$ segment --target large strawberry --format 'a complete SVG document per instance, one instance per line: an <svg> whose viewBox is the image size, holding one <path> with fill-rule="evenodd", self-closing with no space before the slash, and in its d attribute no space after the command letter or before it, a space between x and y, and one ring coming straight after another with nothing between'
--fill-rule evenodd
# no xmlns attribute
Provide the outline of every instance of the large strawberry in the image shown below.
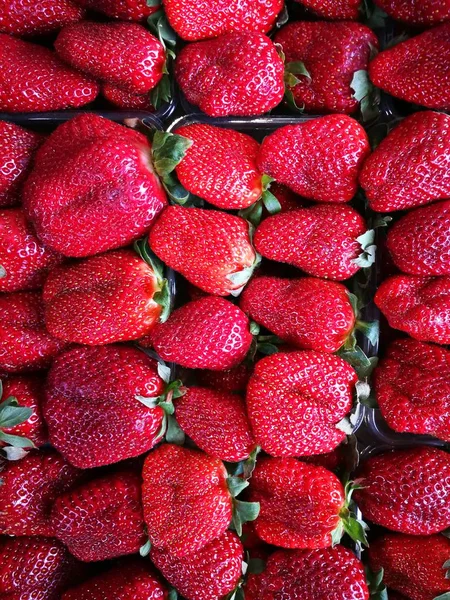
<svg viewBox="0 0 450 600"><path fill-rule="evenodd" d="M382 283L375 295L375 302L387 319L391 327L405 332L412 337L420 341L433 342L440 344L450 344L450 276L434 277L425 277L409 275L397 275L389 278Z"/></svg>
<svg viewBox="0 0 450 600"><path fill-rule="evenodd" d="M281 127L264 139L258 159L258 164L260 171L272 177L278 182L284 184L300 195L321 202L347 202L352 199L358 188L358 175L364 160L370 151L367 135L359 123L347 115L329 115L298 124Z"/></svg>
<svg viewBox="0 0 450 600"><path fill-rule="evenodd" d="M287 72L292 71L292 82L287 77L287 87L289 98L299 107L303 107L306 111L318 113L354 113L360 106L364 117L369 103L369 84L367 70L370 56L378 46L377 36L365 25L349 22L299 21L286 25L275 37L275 42L281 45L285 57ZM366 87L365 91L358 90L358 77Z"/></svg>
<svg viewBox="0 0 450 600"><path fill-rule="evenodd" d="M136 473L129 470L101 476L91 480L59 496L53 505L51 523L57 538L61 540L74 556L85 562L99 561L119 556L136 553L145 541L145 537L141 501L141 477Z"/></svg>
<svg viewBox="0 0 450 600"><path fill-rule="evenodd" d="M360 182L365 191L371 207L374 211L387 212L405 209L430 203L434 200L450 197L450 180L448 176L450 161L450 115L431 111L423 111L414 114L401 121L378 146L370 157L366 160L360 175Z"/></svg>
<svg viewBox="0 0 450 600"><path fill-rule="evenodd" d="M404 0L374 0L376 5L378 6L394 19L415 25L423 25L430 26L441 22L450 20L450 0L422 0L419 2L404 2Z"/></svg>
<svg viewBox="0 0 450 600"><path fill-rule="evenodd" d="M450 454L440 449L423 446L415 448L384 453L365 460L357 473L357 480L361 487L355 493L356 502L366 518L375 523L392 530L415 535L428 535L442 531L450 526Z"/></svg>
<svg viewBox="0 0 450 600"><path fill-rule="evenodd" d="M153 112L155 109L153 105L149 94L137 94L128 91L115 85L107 83L104 83L101 90L102 94L107 101L120 108L142 110Z"/></svg>
<svg viewBox="0 0 450 600"><path fill-rule="evenodd" d="M122 20L139 21L143 21L154 12L156 11L158 7L148 6L149 3L144 0L74 0L81 6L103 13L109 17Z"/></svg>
<svg viewBox="0 0 450 600"><path fill-rule="evenodd" d="M410 339L393 341L374 373L374 384L377 401L383 416L391 428L398 432L409 432L419 434L430 434L450 442L450 351L434 345L426 344Z"/></svg>
<svg viewBox="0 0 450 600"><path fill-rule="evenodd" d="M90 78L74 70L62 62L54 52L42 46L23 41L6 34L0 34L0 110L14 113L19 112L38 112L80 107L94 100L99 92L99 85Z"/></svg>
<svg viewBox="0 0 450 600"><path fill-rule="evenodd" d="M76 22L83 18L85 11L72 0L42 0L39 2L33 2L29 0L0 0L0 32L18 36L42 34L54 31L69 23Z"/></svg>
<svg viewBox="0 0 450 600"><path fill-rule="evenodd" d="M264 34L253 32L237 32L222 35L215 39L186 45L181 51L176 59L175 70L176 79L188 101L197 106L208 115L217 117L234 115L247 116L264 114L274 108L281 102L284 92L284 65L272 41Z"/></svg>
<svg viewBox="0 0 450 600"><path fill-rule="evenodd" d="M295 0L311 11L316 15L323 18L333 20L355 20L359 18L360 14L361 0Z"/></svg>
<svg viewBox="0 0 450 600"><path fill-rule="evenodd" d="M450 108L450 43L450 23L445 23L383 51L370 63L369 70L370 77L375 85L392 95L403 100L424 106L428 108L443 109Z"/></svg>
<svg viewBox="0 0 450 600"><path fill-rule="evenodd" d="M150 158L150 145L144 135L94 114L82 114L59 126L50 136L38 151L34 167L24 187L24 206L35 226L39 237L44 243L68 256L87 256L128 244L147 232L153 220L166 203L165 194L158 179L154 173Z"/></svg>

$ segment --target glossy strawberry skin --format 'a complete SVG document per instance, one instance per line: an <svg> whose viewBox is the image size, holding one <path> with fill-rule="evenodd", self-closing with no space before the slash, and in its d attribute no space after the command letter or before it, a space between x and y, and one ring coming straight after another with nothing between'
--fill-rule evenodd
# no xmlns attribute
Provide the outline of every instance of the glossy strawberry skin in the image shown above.
<svg viewBox="0 0 450 600"><path fill-rule="evenodd" d="M50 50L42 46L23 41L5 34L0 34L0 64L2 73L0 79L0 110L13 113L20 112L37 112L57 110L69 108L78 108L93 101L99 92L99 86L91 79L67 66Z"/></svg>
<svg viewBox="0 0 450 600"><path fill-rule="evenodd" d="M382 283L375 296L375 302L387 319L391 327L404 331L417 340L442 344L450 343L450 276L434 277L424 277L408 275L397 275L389 278Z"/></svg>
<svg viewBox="0 0 450 600"><path fill-rule="evenodd" d="M141 25L134 23L99 23L84 21L79 23L68 25L61 30L55 42L55 49L60 58L73 67L97 79L114 84L134 93L146 93L156 86L162 77L165 60L164 48L157 38Z"/></svg>
<svg viewBox="0 0 450 600"><path fill-rule="evenodd" d="M99 116L90 113L80 115L61 125L50 135L37 154L34 168L26 183L24 190L24 206L36 229L38 236L45 244L67 256L84 257L129 244L148 232L153 220L166 203L166 197L159 181L153 172L150 160L150 145L144 135Z"/></svg>
<svg viewBox="0 0 450 600"><path fill-rule="evenodd" d="M355 20L360 17L359 8L360 10L361 0L295 0L314 13L319 17L332 20Z"/></svg>
<svg viewBox="0 0 450 600"><path fill-rule="evenodd" d="M75 0L79 5L103 13L109 17L125 21L143 21L160 7L151 7L147 6L146 2L142 0Z"/></svg>
<svg viewBox="0 0 450 600"><path fill-rule="evenodd" d="M64 543L71 553L81 561L88 562L104 560L124 555L137 553L142 544L145 543L145 536L141 502L141 477L132 471L120 472L102 476L82 484L57 498L52 508L52 524L57 538Z"/></svg>
<svg viewBox="0 0 450 600"><path fill-rule="evenodd" d="M2 0L0 3L0 32L18 36L42 34L54 31L69 23L76 22L83 18L85 11L72 0L45 0L37 3L29 0Z"/></svg>
<svg viewBox="0 0 450 600"><path fill-rule="evenodd" d="M153 346L158 353L164 360L177 363L182 366L193 369L228 370L238 365L245 357L250 348L253 339L249 329L249 322L244 313L230 302L222 298L211 296L207 296L186 304L173 312L165 323L159 323L155 326L150 335Z"/></svg>
<svg viewBox="0 0 450 600"><path fill-rule="evenodd" d="M48 376L46 400L42 409L48 425L51 443L74 465L85 469L109 464L137 456L149 450L154 444L163 419L163 411L160 407L148 408L135 397L156 397L163 392L164 383L158 375L156 362L137 349L118 345L109 345L104 347L79 348L63 353L54 362Z"/></svg>
<svg viewBox="0 0 450 600"><path fill-rule="evenodd" d="M360 103L356 100L351 84L356 71L367 70L371 52L378 47L378 40L375 34L367 27L358 23L346 22L331 23L323 21L299 21L284 26L276 35L275 42L280 44L286 57L287 68L291 62L302 62L311 77L297 76L301 82L290 88L297 106L304 106L306 111L317 113L326 113L330 112L352 114L358 109Z"/></svg>
<svg viewBox="0 0 450 600"><path fill-rule="evenodd" d="M227 116L250 116L263 114L274 108L281 102L284 92L284 84L283 79L284 65L271 40L263 34L251 32L237 32L222 35L215 39L202 42L196 42L185 46L178 55L175 66L175 74L177 81L188 101L197 106L208 115L216 117Z"/></svg>
<svg viewBox="0 0 450 600"><path fill-rule="evenodd" d="M10 377L2 382L3 386L3 394L1 398L3 400L11 396L17 399L19 406L30 408L32 413L28 420L13 427L3 428L4 432L11 435L17 435L25 437L32 441L38 447L44 445L48 440L47 428L42 415L42 405L44 397L44 382L39 376L31 375L22 375Z"/></svg>
<svg viewBox="0 0 450 600"><path fill-rule="evenodd" d="M143 480L142 499L148 535L153 546L178 558L188 557L191 553L196 552L224 533L230 523L232 515L232 500L226 484L227 475L225 467L221 461L197 451L169 444L164 444L149 454L145 462L142 476Z"/></svg>
<svg viewBox="0 0 450 600"><path fill-rule="evenodd" d="M375 4L377 5L389 15L393 18L414 25L424 25L431 26L440 22L450 20L450 4L449 0L423 0L419 3L404 3L403 0L375 0Z"/></svg>
<svg viewBox="0 0 450 600"><path fill-rule="evenodd" d="M370 151L368 139L364 129L353 119L345 115L328 115L296 125L289 125L278 129L263 140L258 159L258 166L260 171L274 178L277 182L285 185L301 196L320 202L344 203L352 199L358 188L357 178L363 162Z"/></svg>
<svg viewBox="0 0 450 600"><path fill-rule="evenodd" d="M151 102L149 94L135 94L112 84L104 83L102 86L102 94L105 99L112 104L120 108L124 108L140 110L146 110L154 113L155 109Z"/></svg>

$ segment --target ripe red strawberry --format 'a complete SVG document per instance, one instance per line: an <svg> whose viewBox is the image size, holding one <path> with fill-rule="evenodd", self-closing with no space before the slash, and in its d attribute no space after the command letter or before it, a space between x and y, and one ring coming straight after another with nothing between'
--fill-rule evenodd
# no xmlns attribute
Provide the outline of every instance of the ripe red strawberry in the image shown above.
<svg viewBox="0 0 450 600"><path fill-rule="evenodd" d="M332 548L309 550L297 550L293 551L279 550L273 553L269 558L264 572L260 575L251 575L245 588L245 600L273 600L277 598L289 598L289 600L316 600L320 599L335 600L369 600L369 594L363 565L350 550L339 545Z"/></svg>
<svg viewBox="0 0 450 600"><path fill-rule="evenodd" d="M450 344L450 277L446 276L438 277L424 277L408 275L397 275L389 278L382 283L375 295L375 302L388 321L391 327L405 332L412 337L420 341L433 342L440 344Z"/></svg>
<svg viewBox="0 0 450 600"><path fill-rule="evenodd" d="M61 262L63 256L45 247L37 237L30 223L26 220L23 210L19 208L0 209L0 292L12 292L39 288L43 283L50 269Z"/></svg>
<svg viewBox="0 0 450 600"><path fill-rule="evenodd" d="M145 0L75 0L78 4L87 8L103 13L109 17L122 20L139 21L143 21L158 9L158 7L149 7Z"/></svg>
<svg viewBox="0 0 450 600"><path fill-rule="evenodd" d="M176 79L188 101L197 106L208 115L217 117L235 115L248 116L264 114L274 108L281 102L284 92L284 65L272 41L264 34L253 32L236 32L222 35L215 39L186 45L177 56L175 67Z"/></svg>
<svg viewBox="0 0 450 600"><path fill-rule="evenodd" d="M370 55L378 46L377 36L365 25L349 22L299 21L288 24L279 31L275 37L275 42L281 45L286 58L286 69L296 75L301 62L304 73L294 77L293 85L287 80L287 91L297 106L302 107L308 112L325 113L330 112L352 114L360 107L360 98L356 93L356 84L355 75L364 76L368 83L367 71ZM369 90L367 86L366 93L367 103Z"/></svg>
<svg viewBox="0 0 450 600"><path fill-rule="evenodd" d="M339 357L310 351L304 352L278 353L264 358L257 362L247 388L247 406L250 422L257 442L265 452L274 456L298 456L320 454L333 451L346 437L340 422L347 416L352 406L357 374L349 364Z"/></svg>
<svg viewBox="0 0 450 600"><path fill-rule="evenodd" d="M61 125L50 135L37 154L34 168L27 181L24 190L24 206L35 226L39 237L48 246L68 256L87 256L128 244L148 232L151 223L166 203L166 197L161 185L153 170L150 158L150 145L144 135L94 114L82 114Z"/></svg>
<svg viewBox="0 0 450 600"><path fill-rule="evenodd" d="M417 3L406 3L402 0L374 0L376 5L393 18L414 25L424 25L431 26L440 22L450 20L450 4L449 0L423 0Z"/></svg>
<svg viewBox="0 0 450 600"><path fill-rule="evenodd" d="M99 86L91 79L69 67L60 60L55 53L48 49L38 45L23 41L6 34L0 34L0 110L13 113L20 112L36 112L57 110L69 108L78 108L93 101L99 92Z"/></svg>
<svg viewBox="0 0 450 600"><path fill-rule="evenodd" d="M199 370L195 372L196 379L199 385L213 389L219 390L232 393L241 392L245 391L247 387L248 381L252 372L252 367L244 363L243 363L227 371L217 371Z"/></svg>
<svg viewBox="0 0 450 600"><path fill-rule="evenodd" d="M79 21L83 18L85 11L72 0L42 0L39 2L33 2L29 0L0 0L0 32L18 36L42 34L52 32L59 29L66 24Z"/></svg>
<svg viewBox="0 0 450 600"><path fill-rule="evenodd" d="M174 311L166 322L156 324L150 335L151 341L155 349L164 360L177 363L182 366L195 369L205 369L221 371L230 369L238 365L245 357L250 348L253 339L249 329L249 322L246 316L239 308L223 298L207 296L188 303Z"/></svg>
<svg viewBox="0 0 450 600"><path fill-rule="evenodd" d="M442 531L450 526L450 454L440 449L424 446L410 449L384 453L364 461L357 473L357 481L363 487L355 492L355 500L366 518L375 523L392 530L415 535L428 535Z"/></svg>
<svg viewBox="0 0 450 600"><path fill-rule="evenodd" d="M450 592L450 583L446 575L450 553L450 542L446 537L438 535L422 537L399 534L385 534L372 543L369 550L369 557L371 569L376 572L383 568L383 580L388 587L403 593L409 598L415 600L431 600L445 592Z"/></svg>
<svg viewBox="0 0 450 600"><path fill-rule="evenodd" d="M95 78L121 87L133 93L146 93L156 86L162 77L166 58L163 46L160 41L141 25L134 23L100 23L85 21L65 26L59 34L55 42L55 48L59 57L74 68L86 73Z"/></svg>
<svg viewBox="0 0 450 600"><path fill-rule="evenodd" d="M450 351L440 347L423 343L410 339L402 339L393 342L389 347L384 357L374 372L374 384L377 401L383 416L391 428L398 432L408 432L418 434L430 434L450 442Z"/></svg>
<svg viewBox="0 0 450 600"><path fill-rule="evenodd" d="M397 98L430 108L441 109L450 109L450 103L450 44L450 23L445 23L383 51L370 63L369 72L371 80L375 85Z"/></svg>
<svg viewBox="0 0 450 600"><path fill-rule="evenodd" d="M330 115L298 124L281 127L264 139L259 155L258 164L260 171L274 178L278 182L285 185L301 196L321 202L347 202L352 199L358 188L357 178L363 162L370 151L367 135L359 123L347 115Z"/></svg>
<svg viewBox="0 0 450 600"><path fill-rule="evenodd" d="M3 317L0 321L0 372L12 373L26 371L31 371L46 368L54 357L64 348L65 343L51 336L45 328L44 319L44 307L40 292L20 292L13 294L0 294L0 313Z"/></svg>
<svg viewBox="0 0 450 600"><path fill-rule="evenodd" d="M119 472L98 477L63 494L56 499L52 511L52 524L57 538L61 540L74 556L85 562L99 561L124 555L136 553L145 541L144 526L141 503L141 477L132 471Z"/></svg>
<svg viewBox="0 0 450 600"><path fill-rule="evenodd" d="M41 143L43 138L38 134L6 121L0 121L0 135L2 140L2 144L0 148L0 207L10 206L16 204L20 199L21 188L31 166L31 159L36 149Z"/></svg>
<svg viewBox="0 0 450 600"><path fill-rule="evenodd" d="M167 580L187 600L205 600L205 598L223 598L236 587L242 574L242 568L243 548L240 540L234 532L226 531L223 535L208 544L196 552L191 553L183 558L177 558L163 551L153 547L150 555L151 559Z"/></svg>
<svg viewBox="0 0 450 600"><path fill-rule="evenodd" d="M107 101L120 108L142 110L146 110L152 112L155 110L151 102L150 95L148 94L135 94L111 84L106 83L102 85L102 94Z"/></svg>
<svg viewBox="0 0 450 600"><path fill-rule="evenodd" d="M54 362L48 376L46 400L43 409L48 426L51 443L74 465L81 468L90 468L113 463L142 454L150 449L160 438L159 432L163 423L164 410L155 403L154 408L149 408L139 401L140 397L155 399L164 392L164 382L158 375L156 362L138 349L119 345L109 345L104 347L79 348L61 354Z"/></svg>
<svg viewBox="0 0 450 600"><path fill-rule="evenodd" d="M57 496L69 489L80 478L81 472L72 466L54 451L33 451L20 461L10 461L2 472L2 509L0 513L0 532L7 535L13 535L53 536L54 532L50 519L50 514L52 505Z"/></svg>
<svg viewBox="0 0 450 600"><path fill-rule="evenodd" d="M359 12L361 4L361 0L295 0L314 13L318 16L326 19L337 20L357 20L360 16Z"/></svg>

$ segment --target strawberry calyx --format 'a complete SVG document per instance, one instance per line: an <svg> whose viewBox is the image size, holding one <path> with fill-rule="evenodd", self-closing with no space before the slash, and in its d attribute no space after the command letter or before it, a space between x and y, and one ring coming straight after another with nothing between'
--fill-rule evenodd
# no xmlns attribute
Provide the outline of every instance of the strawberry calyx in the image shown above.
<svg viewBox="0 0 450 600"><path fill-rule="evenodd" d="M158 38L165 50L166 58L162 71L163 75L157 86L150 91L150 99L153 106L157 109L165 102L170 102L172 95L172 85L169 77L171 65L176 56L173 49L168 48L168 46L175 47L177 39L176 34L169 24L163 10L162 9L153 13L149 16L147 21L150 29L154 35ZM160 0L147 0L147 6L154 7L159 7L161 3Z"/></svg>
<svg viewBox="0 0 450 600"><path fill-rule="evenodd" d="M263 572L265 568L265 564L263 560L257 558L251 559L247 551L246 553L245 560L242 561L242 576L239 580L235 588L225 596L224 600L245 600L244 587L250 574L259 574Z"/></svg>
<svg viewBox="0 0 450 600"><path fill-rule="evenodd" d="M7 274L7 272L3 265L0 264L0 279L5 278Z"/></svg>
<svg viewBox="0 0 450 600"><path fill-rule="evenodd" d="M384 568L375 573L366 565L365 570L366 579L369 590L369 596L371 600L388 600L388 595L386 586L383 581L384 573Z"/></svg>
<svg viewBox="0 0 450 600"><path fill-rule="evenodd" d="M306 78L310 84L312 78L304 63L301 61L294 61L285 64L284 80L285 90L285 94L284 94L286 102L290 109L296 112L303 113L306 105L298 106L297 104L292 89L302 81L298 76ZM280 55L284 63L285 61L285 54L281 51Z"/></svg>
<svg viewBox="0 0 450 600"><path fill-rule="evenodd" d="M249 235L249 239L253 249L255 255L255 259L251 265L233 273L228 274L226 278L234 285L238 287L230 292L231 296L238 297L253 274L254 270L260 265L262 258L260 254L256 252L255 248L253 246L254 226L248 221Z"/></svg>
<svg viewBox="0 0 450 600"><path fill-rule="evenodd" d="M379 337L379 321L367 322L358 319L361 307L359 298L354 294L347 291L348 296L355 315L355 324L353 329L339 352L342 350L348 354L348 358L346 360L352 364L350 360L351 352L356 350L357 346L356 335L356 331L360 331L369 341L373 346L377 345Z"/></svg>
<svg viewBox="0 0 450 600"><path fill-rule="evenodd" d="M227 478L227 486L232 499L233 507L233 513L231 525L236 532L238 536L242 536L242 525L247 522L253 521L258 517L260 509L260 502L248 502L237 499L237 496L249 485L248 481L240 477L232 475Z"/></svg>
<svg viewBox="0 0 450 600"><path fill-rule="evenodd" d="M375 263L376 251L377 248L374 242L375 240L375 229L370 229L360 236L355 239L359 244L361 248L361 252L357 258L351 261L359 267L362 268L368 268Z"/></svg>
<svg viewBox="0 0 450 600"><path fill-rule="evenodd" d="M279 346L284 343L280 338L273 334L265 335L266 334L260 335L260 325L254 321L250 321L249 330L253 336L253 340L249 351L246 358L249 363L253 363L256 355L258 353L268 356L279 352Z"/></svg>
<svg viewBox="0 0 450 600"><path fill-rule="evenodd" d="M9 396L0 403L0 444L6 444L1 448L8 460L18 460L24 457L27 453L26 449L35 448L35 444L29 439L23 436L6 433L4 430L11 428L26 422L34 412L31 408L20 406L17 398L13 396ZM0 380L0 398L2 398L3 392L3 387Z"/></svg>
<svg viewBox="0 0 450 600"><path fill-rule="evenodd" d="M256 465L258 455L261 451L261 446L255 446L255 447L246 459L242 460L237 463L227 463L227 470L231 476L241 476L244 481L250 479L253 473L254 469Z"/></svg>
<svg viewBox="0 0 450 600"><path fill-rule="evenodd" d="M270 186L275 180L275 179L263 173L261 180L262 193L259 199L254 203L248 207L239 211L238 215L245 219L254 226L258 226L261 221L264 207L271 216L281 211L281 206L275 195L270 192Z"/></svg>
<svg viewBox="0 0 450 600"><path fill-rule="evenodd" d="M188 150L192 145L193 141L183 136L169 132L154 131L152 141L152 159L153 165L167 193L172 201L176 204L185 205L192 200L192 195L182 186L173 172L178 164L182 161Z"/></svg>
<svg viewBox="0 0 450 600"><path fill-rule="evenodd" d="M375 119L379 114L380 92L372 83L369 77L368 71L364 69L361 69L354 72L350 86L353 91L353 98L358 102L359 102L362 119L365 122Z"/></svg>
<svg viewBox="0 0 450 600"><path fill-rule="evenodd" d="M447 592L434 598L433 600L450 600L450 592Z"/></svg>
<svg viewBox="0 0 450 600"><path fill-rule="evenodd" d="M162 309L159 318L159 322L165 322L168 318L170 314L172 306L172 298L169 283L167 279L164 275L164 265L151 250L149 246L146 238L134 242L134 249L139 256L151 267L157 279L158 289L153 296L153 300L160 305Z"/></svg>
<svg viewBox="0 0 450 600"><path fill-rule="evenodd" d="M360 543L363 545L368 546L366 534L368 527L366 523L357 517L353 509L354 507L352 497L354 491L363 488L355 481L347 481L344 486L345 502L339 513L339 517L340 519L338 524L331 534L333 546L338 545L344 533L347 533L353 541Z"/></svg>

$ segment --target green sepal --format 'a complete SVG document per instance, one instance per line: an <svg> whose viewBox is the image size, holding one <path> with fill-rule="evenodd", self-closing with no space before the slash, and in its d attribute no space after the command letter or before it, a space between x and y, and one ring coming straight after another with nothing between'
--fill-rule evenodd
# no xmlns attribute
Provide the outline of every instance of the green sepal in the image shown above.
<svg viewBox="0 0 450 600"><path fill-rule="evenodd" d="M256 336L259 334L260 330L260 325L254 321L250 321L249 329L250 333L254 336Z"/></svg>
<svg viewBox="0 0 450 600"><path fill-rule="evenodd" d="M311 81L312 78L305 65L302 61L296 61L285 64L285 74L284 76L285 80L285 84L289 87L293 87L302 81L295 76L298 75L305 77Z"/></svg>
<svg viewBox="0 0 450 600"><path fill-rule="evenodd" d="M35 444L32 441L25 437L6 433L0 430L0 440L7 444L8 444L16 448L35 448Z"/></svg>
<svg viewBox="0 0 450 600"><path fill-rule="evenodd" d="M168 593L168 600L178 600L178 594L175 588L171 588Z"/></svg>
<svg viewBox="0 0 450 600"><path fill-rule="evenodd" d="M447 592L434 598L433 600L450 600L450 592Z"/></svg>
<svg viewBox="0 0 450 600"><path fill-rule="evenodd" d="M376 29L380 28L385 27L388 16L382 9L369 0L363 0L362 4L360 5L359 10L361 13L361 17L371 29Z"/></svg>
<svg viewBox="0 0 450 600"><path fill-rule="evenodd" d="M155 12L148 17L147 22L150 29L154 34L161 42L165 48L167 44L171 46L176 46L177 36L175 32L171 27L168 22L165 14L162 9Z"/></svg>
<svg viewBox="0 0 450 600"><path fill-rule="evenodd" d="M376 216L373 222L373 229L375 229L383 227L387 227L392 221L392 216L388 215L376 215Z"/></svg>
<svg viewBox="0 0 450 600"><path fill-rule="evenodd" d="M262 354L266 356L274 354L279 352L279 345L283 343L281 339L274 335L260 335L257 339L257 351Z"/></svg>
<svg viewBox="0 0 450 600"><path fill-rule="evenodd" d="M33 413L31 408L19 406L17 399L13 396L10 396L0 404L0 428L10 428L25 422L30 418Z"/></svg>
<svg viewBox="0 0 450 600"><path fill-rule="evenodd" d="M155 109L159 109L163 103L166 103L170 101L172 96L172 92L171 81L168 73L164 73L161 79L158 83L150 92L150 100L152 105Z"/></svg>
<svg viewBox="0 0 450 600"><path fill-rule="evenodd" d="M240 477L234 476L229 476L227 479L227 486L229 491L232 498L236 498L243 490L249 486L249 482L244 479Z"/></svg>
<svg viewBox="0 0 450 600"><path fill-rule="evenodd" d="M285 88L285 92L284 95L286 102L288 106L292 111L297 112L302 114L303 113L305 109L305 105L303 104L302 106L298 106L295 100L293 93L289 88Z"/></svg>
<svg viewBox="0 0 450 600"><path fill-rule="evenodd" d="M375 119L379 114L380 92L372 83L369 77L367 70L362 69L355 71L350 86L353 91L353 96L360 104L360 108L362 119L365 122Z"/></svg>
<svg viewBox="0 0 450 600"><path fill-rule="evenodd" d="M238 585L235 589L226 596L225 595L225 600L245 600L245 595L244 591L241 586L242 585Z"/></svg>
<svg viewBox="0 0 450 600"><path fill-rule="evenodd" d="M352 262L361 268L367 268L374 264L376 256L376 251L377 247L374 243L375 239L375 233L374 229L370 229L360 236L355 239L360 245L361 249L361 253L356 259L352 259Z"/></svg>
<svg viewBox="0 0 450 600"><path fill-rule="evenodd" d="M445 576L446 579L450 579L450 559L446 561L443 563L442 568L446 571Z"/></svg>
<svg viewBox="0 0 450 600"><path fill-rule="evenodd" d="M151 547L151 543L149 539L139 548L139 555L140 553L141 557L145 557L150 553Z"/></svg>
<svg viewBox="0 0 450 600"><path fill-rule="evenodd" d="M0 265L0 279L5 278L7 274L6 269L5 270L4 266Z"/></svg>
<svg viewBox="0 0 450 600"><path fill-rule="evenodd" d="M383 584L384 570L382 569L375 573L366 565L365 570L366 579L369 590L370 600L388 600L388 594L387 589L384 583Z"/></svg>
<svg viewBox="0 0 450 600"><path fill-rule="evenodd" d="M269 191L270 190L265 190L262 195L261 198L262 203L271 216L278 213L281 211L281 205L276 196Z"/></svg>
<svg viewBox="0 0 450 600"><path fill-rule="evenodd" d="M183 206L189 206L193 205L198 206L203 206L204 201L196 197L183 187L178 180L173 174L169 174L164 177L163 184L166 192L171 200L176 204Z"/></svg>
<svg viewBox="0 0 450 600"><path fill-rule="evenodd" d="M22 448L11 446L4 446L1 450L6 457L7 461L15 461L20 460L25 457L28 453L29 448Z"/></svg>
<svg viewBox="0 0 450 600"><path fill-rule="evenodd" d="M250 479L252 475L256 465L258 453L262 450L258 445L244 462L243 460L243 476L246 480Z"/></svg>
<svg viewBox="0 0 450 600"><path fill-rule="evenodd" d="M151 8L158 7L161 5L161 0L146 0L146 5Z"/></svg>
<svg viewBox="0 0 450 600"><path fill-rule="evenodd" d="M183 431L176 420L174 416L170 415L166 415L167 423L165 438L166 442L181 446L184 445L185 439L185 435Z"/></svg>
<svg viewBox="0 0 450 600"><path fill-rule="evenodd" d="M261 261L261 255L255 252L255 259L252 265L241 270L237 272L229 274L225 277L234 285L238 285L239 287L229 292L234 297L238 297L250 279L253 274L254 270L260 265Z"/></svg>
<svg viewBox="0 0 450 600"><path fill-rule="evenodd" d="M258 517L260 509L260 502L246 502L235 499L233 499L233 510L232 525L236 532L238 536L242 536L242 525L247 522L253 521Z"/></svg>
<svg viewBox="0 0 450 600"><path fill-rule="evenodd" d="M167 384L162 394L156 397L148 397L137 395L134 398L149 408L154 408L159 407L163 409L165 414L170 415L174 414L174 408L172 400L182 396L188 391L184 388L181 380L176 380Z"/></svg>
<svg viewBox="0 0 450 600"><path fill-rule="evenodd" d="M248 566L247 573L250 574L259 574L263 572L266 566L266 565L265 561L259 558L251 558L248 562Z"/></svg>
<svg viewBox="0 0 450 600"><path fill-rule="evenodd" d="M378 361L379 360L375 357L368 358L359 346L356 346L352 349L341 348L338 352L338 356L350 364L358 374L358 378L362 380L370 376Z"/></svg>
<svg viewBox="0 0 450 600"><path fill-rule="evenodd" d="M357 320L356 322L355 329L362 332L364 335L370 342L374 347L377 343L379 338L379 321L366 322Z"/></svg>
<svg viewBox="0 0 450 600"><path fill-rule="evenodd" d="M159 131L155 131L153 136L152 145L152 155L154 167L159 176L163 179L174 170L177 165L182 161L188 149L192 146L193 142L186 137L168 132Z"/></svg>
<svg viewBox="0 0 450 600"><path fill-rule="evenodd" d="M361 543L363 545L368 546L366 534L368 527L364 521L358 519L352 509L353 504L352 497L354 491L363 488L357 482L351 481L347 481L344 486L345 503L339 514L340 521L335 529L332 533L332 542L334 546L339 542L344 532L348 534L353 541Z"/></svg>
<svg viewBox="0 0 450 600"><path fill-rule="evenodd" d="M263 210L263 204L261 199L256 202L248 207L239 211L238 215L248 221L253 225L257 227L261 221Z"/></svg>
<svg viewBox="0 0 450 600"><path fill-rule="evenodd" d="M152 251L149 246L146 238L142 238L134 243L134 249L137 253L151 268L155 274L160 289L154 293L153 300L162 307L159 317L159 322L165 322L169 317L171 310L171 296L168 281L164 276L164 266L162 262Z"/></svg>

